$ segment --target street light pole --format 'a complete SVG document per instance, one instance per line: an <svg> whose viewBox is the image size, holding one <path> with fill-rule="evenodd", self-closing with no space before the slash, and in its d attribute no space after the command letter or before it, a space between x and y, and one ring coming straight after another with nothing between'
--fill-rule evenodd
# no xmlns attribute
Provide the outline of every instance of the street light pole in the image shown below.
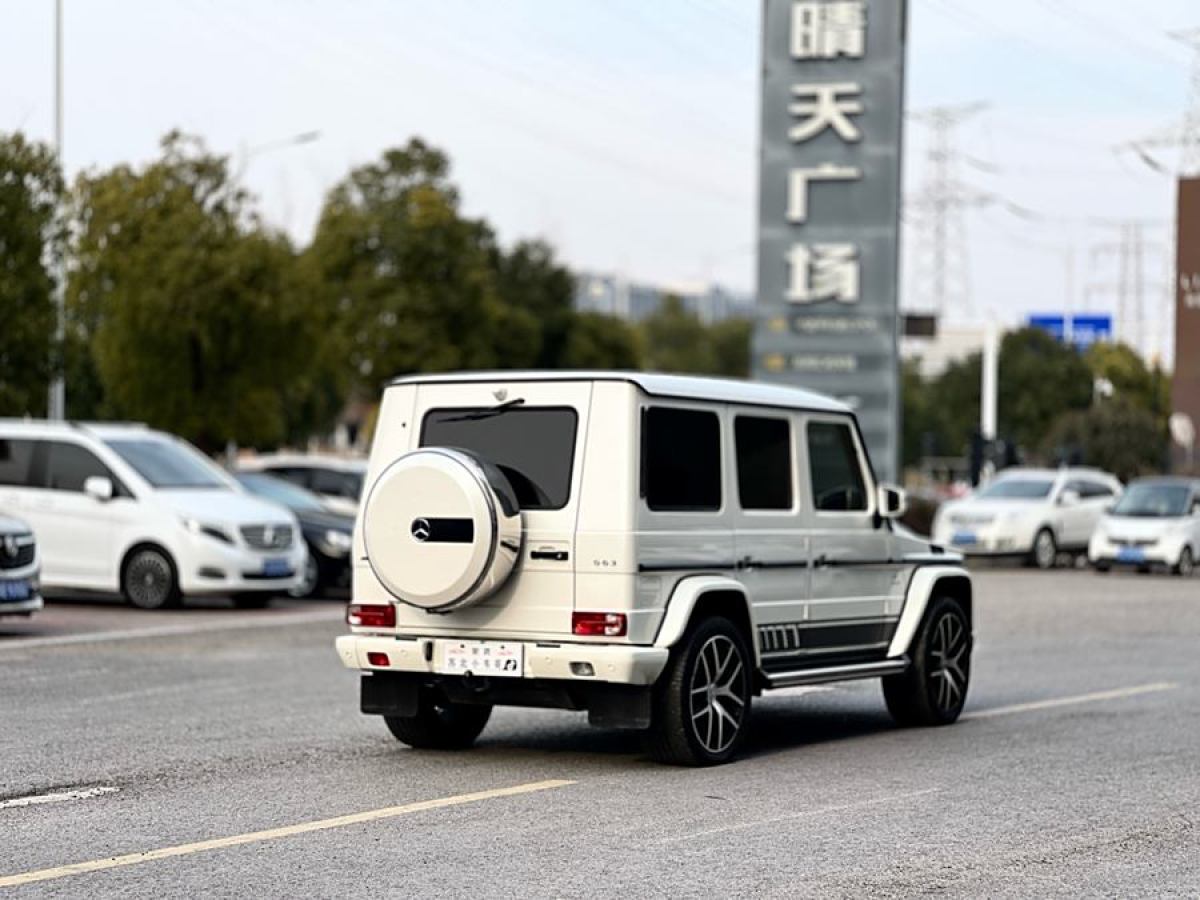
<svg viewBox="0 0 1200 900"><path fill-rule="evenodd" d="M66 404L62 349L65 332L65 287L66 269L64 256L60 252L55 259L55 276L54 297L56 313L55 344L59 351L49 390L47 413L48 419L63 420L66 414ZM63 0L55 0L55 96L54 145L60 171L65 179L63 144Z"/></svg>

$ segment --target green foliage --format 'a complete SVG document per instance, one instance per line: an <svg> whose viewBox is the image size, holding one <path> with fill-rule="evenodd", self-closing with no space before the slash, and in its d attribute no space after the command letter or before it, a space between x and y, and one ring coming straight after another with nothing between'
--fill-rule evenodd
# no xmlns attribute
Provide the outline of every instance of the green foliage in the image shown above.
<svg viewBox="0 0 1200 900"><path fill-rule="evenodd" d="M1092 399L1093 383L1091 371L1075 349L1060 343L1041 329L1026 328L1006 334L1001 345L999 361L998 424L1000 434L1011 436L1022 446L1035 447L1039 445L1055 421L1066 412L1088 409Z"/></svg>
<svg viewBox="0 0 1200 900"><path fill-rule="evenodd" d="M1095 343L1084 353L1084 359L1094 377L1106 379L1113 385L1114 397L1165 419L1170 410L1170 381L1159 368L1149 369L1141 357L1131 348L1124 344Z"/></svg>
<svg viewBox="0 0 1200 900"><path fill-rule="evenodd" d="M715 374L744 378L750 375L750 358L751 336L753 325L752 320L740 318L730 318L714 324L708 329L715 359Z"/></svg>
<svg viewBox="0 0 1200 900"><path fill-rule="evenodd" d="M1167 437L1160 418L1124 399L1100 403L1088 410L1070 412L1060 418L1042 443L1043 457L1051 462L1068 461L1102 468L1125 480L1161 471L1167 449Z"/></svg>
<svg viewBox="0 0 1200 900"><path fill-rule="evenodd" d="M563 368L632 370L640 368L642 354L640 333L627 323L614 317L593 313L581 313L573 316L563 349L559 360Z"/></svg>
<svg viewBox="0 0 1200 900"><path fill-rule="evenodd" d="M640 327L645 347L644 366L654 371L747 377L749 371L751 322L743 319L730 319L707 327L697 316L686 309L678 297L669 294L656 312L642 321Z"/></svg>
<svg viewBox="0 0 1200 900"><path fill-rule="evenodd" d="M126 165L80 177L76 189L78 231L74 248L76 266L68 288L72 347L89 346L103 392L102 410L185 435L209 451L231 440L243 444L268 444L280 440L288 429L288 410L314 338L293 253L285 239L262 228L250 213L248 196L229 178L228 159L210 154L199 141L173 133L164 138L162 157L138 172Z"/></svg>
<svg viewBox="0 0 1200 900"><path fill-rule="evenodd" d="M61 255L63 182L54 152L44 145L30 142L19 134L0 136L0 415L44 415L52 370L56 317L53 297L55 284L49 265Z"/></svg>

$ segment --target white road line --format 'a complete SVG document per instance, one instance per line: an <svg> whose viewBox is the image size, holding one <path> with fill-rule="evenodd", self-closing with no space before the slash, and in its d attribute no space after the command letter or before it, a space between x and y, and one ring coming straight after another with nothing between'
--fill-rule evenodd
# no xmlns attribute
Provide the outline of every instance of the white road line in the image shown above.
<svg viewBox="0 0 1200 900"><path fill-rule="evenodd" d="M763 819L691 833L661 840L659 844L668 844L736 831L749 829L777 823L864 807L893 803L911 799L937 792L941 788L929 788L922 790L842 804L817 807L788 815Z"/></svg>
<svg viewBox="0 0 1200 900"><path fill-rule="evenodd" d="M297 613L280 612L241 617L232 621L159 626L155 627L35 638L7 638L0 641L0 653L25 649L109 642L261 628L338 621L344 616L344 610L339 608Z"/></svg>
<svg viewBox="0 0 1200 900"><path fill-rule="evenodd" d="M1016 714L1060 707L1118 699L1150 693L1176 689L1180 685L1170 682L1158 682L1092 693L1044 700L986 709L964 715L962 720L971 720Z"/></svg>
<svg viewBox="0 0 1200 900"><path fill-rule="evenodd" d="M49 793L45 794L21 797L0 801L0 810L21 807L86 799L107 794L118 792L119 788L112 786L100 786L92 788Z"/></svg>
<svg viewBox="0 0 1200 900"><path fill-rule="evenodd" d="M210 851L388 819L420 812L565 787L576 783L568 780L546 780L389 807L353 814L265 830L102 859L94 860L0 877L0 888L16 886Z"/></svg>

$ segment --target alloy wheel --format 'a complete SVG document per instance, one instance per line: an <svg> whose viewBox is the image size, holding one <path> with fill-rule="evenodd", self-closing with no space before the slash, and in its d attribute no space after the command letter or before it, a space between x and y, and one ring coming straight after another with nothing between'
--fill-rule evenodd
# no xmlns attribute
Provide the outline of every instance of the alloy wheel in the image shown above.
<svg viewBox="0 0 1200 900"><path fill-rule="evenodd" d="M738 737L746 714L745 700L747 671L738 645L726 635L718 634L709 638L700 649L694 665L689 694L689 709L693 733L700 744L710 754L720 754L727 750Z"/></svg>
<svg viewBox="0 0 1200 900"><path fill-rule="evenodd" d="M968 666L967 655L969 644L967 628L961 617L952 612L945 612L935 624L929 636L927 674L930 695L942 714L948 713L960 706L963 701L968 679Z"/></svg>
<svg viewBox="0 0 1200 900"><path fill-rule="evenodd" d="M1038 535L1035 541L1035 560L1038 567L1042 569L1049 569L1054 566L1057 556L1057 548L1052 534L1047 530L1042 530Z"/></svg>
<svg viewBox="0 0 1200 900"><path fill-rule="evenodd" d="M164 606L169 600L173 585L173 576L169 563L158 553L151 551L144 551L136 556L130 561L126 575L126 592L131 603L139 608L154 609Z"/></svg>

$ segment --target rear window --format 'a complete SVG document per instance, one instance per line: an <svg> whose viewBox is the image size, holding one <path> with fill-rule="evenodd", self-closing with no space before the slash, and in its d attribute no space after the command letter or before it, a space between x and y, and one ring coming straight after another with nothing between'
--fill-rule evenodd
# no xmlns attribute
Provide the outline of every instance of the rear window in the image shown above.
<svg viewBox="0 0 1200 900"><path fill-rule="evenodd" d="M436 446L466 450L496 465L510 481L522 510L554 510L563 508L569 500L578 420L577 411L568 407L508 407L496 409L477 409L463 408L430 410L423 419L421 446Z"/></svg>

